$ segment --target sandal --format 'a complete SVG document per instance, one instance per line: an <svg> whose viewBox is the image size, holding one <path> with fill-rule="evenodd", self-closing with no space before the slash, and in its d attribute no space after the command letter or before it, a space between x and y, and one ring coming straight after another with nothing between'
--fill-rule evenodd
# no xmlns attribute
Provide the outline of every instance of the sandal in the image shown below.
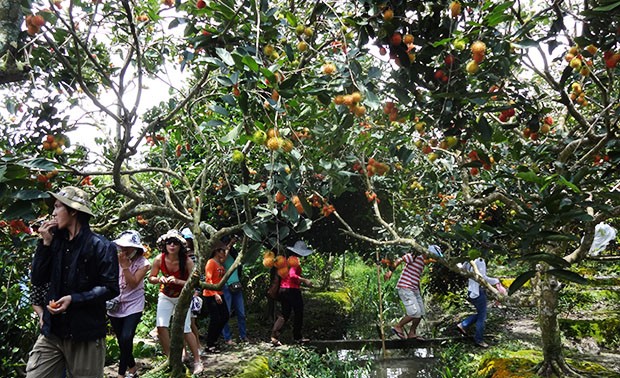
<svg viewBox="0 0 620 378"><path fill-rule="evenodd" d="M402 332L397 330L396 328L392 327L391 330L392 333L397 336L401 339L405 339L407 338Z"/></svg>
<svg viewBox="0 0 620 378"><path fill-rule="evenodd" d="M216 346L207 346L204 351L210 354L217 354L221 352L221 350Z"/></svg>
<svg viewBox="0 0 620 378"><path fill-rule="evenodd" d="M271 339L271 343L274 347L278 347L284 345L277 339L272 337Z"/></svg>
<svg viewBox="0 0 620 378"><path fill-rule="evenodd" d="M456 323L458 324L456 326L459 332L462 336L467 336L467 333L465 329L464 329L460 323Z"/></svg>

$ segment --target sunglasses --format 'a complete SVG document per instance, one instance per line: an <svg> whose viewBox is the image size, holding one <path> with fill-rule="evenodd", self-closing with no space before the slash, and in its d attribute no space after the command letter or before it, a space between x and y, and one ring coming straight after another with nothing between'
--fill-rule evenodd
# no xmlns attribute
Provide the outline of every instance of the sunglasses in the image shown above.
<svg viewBox="0 0 620 378"><path fill-rule="evenodd" d="M168 245L172 244L176 245L180 245L181 244L178 240L170 239L166 241L167 246Z"/></svg>

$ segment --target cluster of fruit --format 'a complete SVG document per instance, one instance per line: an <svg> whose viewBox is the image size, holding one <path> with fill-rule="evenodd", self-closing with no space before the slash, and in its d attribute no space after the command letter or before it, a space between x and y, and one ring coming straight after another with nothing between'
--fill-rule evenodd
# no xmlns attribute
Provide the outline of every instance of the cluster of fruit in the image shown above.
<svg viewBox="0 0 620 378"><path fill-rule="evenodd" d="M575 82L571 84L571 93L569 96L571 100L577 103L582 106L586 106L589 104L587 99L585 97L585 90L584 92L580 83Z"/></svg>
<svg viewBox="0 0 620 378"><path fill-rule="evenodd" d="M470 48L472 55L472 60L469 61L466 66L466 72L470 74L476 74L479 70L479 64L484 60L486 51L486 46L484 42L478 40L478 41L473 42Z"/></svg>
<svg viewBox="0 0 620 378"><path fill-rule="evenodd" d="M288 274L290 268L297 267L299 266L299 258L296 256L291 256L287 258L283 255L276 256L273 251L267 250L263 256L263 265L267 268L276 268L278 274L281 278L285 278Z"/></svg>
<svg viewBox="0 0 620 378"><path fill-rule="evenodd" d="M616 68L618 64L619 61L620 63L620 52L615 52L615 54L612 50L608 50L603 53L603 58L607 68L612 69Z"/></svg>
<svg viewBox="0 0 620 378"><path fill-rule="evenodd" d="M378 198L376 193L373 191L366 191L365 193L366 199L367 197L368 202L372 202L376 201L378 205L380 203L380 199Z"/></svg>
<svg viewBox="0 0 620 378"><path fill-rule="evenodd" d="M449 79L449 76L444 69L438 69L434 74L434 78L438 81L442 82L443 83L448 83ZM445 56L444 60L444 64L448 72L451 70L455 62L455 60L454 55L450 54L449 54Z"/></svg>
<svg viewBox="0 0 620 378"><path fill-rule="evenodd" d="M502 122L506 122L512 117L515 115L515 109L513 108L509 108L500 112L499 119Z"/></svg>
<svg viewBox="0 0 620 378"><path fill-rule="evenodd" d="M609 162L610 160L610 159L609 155L605 155L601 157L601 156L597 154L597 155L594 156L593 161L593 165L595 166L599 166L603 164L605 162Z"/></svg>
<svg viewBox="0 0 620 378"><path fill-rule="evenodd" d="M269 150L273 151L282 150L285 152L290 152L293 150L294 146L292 141L281 136L278 130L271 128L266 133L261 130L256 130L252 136L252 140L255 144L260 145L266 145Z"/></svg>
<svg viewBox="0 0 620 378"><path fill-rule="evenodd" d="M176 147L175 150L175 156L178 158L180 158L182 154L183 145L179 143ZM184 146L186 151L189 152L190 150L190 144L186 142L185 146Z"/></svg>
<svg viewBox="0 0 620 378"><path fill-rule="evenodd" d="M440 193L438 193L438 197L441 201L440 202L440 206L444 208L445 208L449 201L455 198L455 196L453 195L447 195Z"/></svg>
<svg viewBox="0 0 620 378"><path fill-rule="evenodd" d="M366 172L370 178L376 174L377 175L382 176L389 172L390 168L387 164L376 161L374 158L369 158L368 162L366 166ZM360 174L365 174L362 166L360 162L355 162L352 167L354 171Z"/></svg>
<svg viewBox="0 0 620 378"><path fill-rule="evenodd" d="M145 136L146 142L149 146L154 146L156 143L156 141L160 141L161 142L166 140L166 139L163 135L157 134L154 137L149 135Z"/></svg>
<svg viewBox="0 0 620 378"><path fill-rule="evenodd" d="M31 228L21 219L17 219L15 220L11 220L7 222L3 220L0 220L0 228L4 228L8 226L9 227L9 231L11 235L19 235L20 233L31 234L32 232Z"/></svg>
<svg viewBox="0 0 620 378"><path fill-rule="evenodd" d="M41 173L36 176L36 180L41 183L45 184L46 189L47 188L51 188L51 184L50 180L54 178L54 177L58 175L58 170L55 169L46 173L45 174Z"/></svg>
<svg viewBox="0 0 620 378"><path fill-rule="evenodd" d="M27 28L27 33L31 36L33 36L39 33L41 29L45 24L45 20L42 15L38 14L36 15L27 15L25 19L25 23Z"/></svg>
<svg viewBox="0 0 620 378"><path fill-rule="evenodd" d="M86 176L80 181L80 185L83 186L91 186L93 185L91 176Z"/></svg>
<svg viewBox="0 0 620 378"><path fill-rule="evenodd" d="M399 116L398 110L394 102L389 101L384 104L383 110L384 114L388 115L390 122L401 122L405 121L401 118Z"/></svg>
<svg viewBox="0 0 620 378"><path fill-rule="evenodd" d="M585 59L583 55L581 54L578 46L572 46L564 57L564 59L568 62L570 67L579 72L583 76L588 76L590 73L590 68L593 64L592 59ZM590 45L586 47L586 51L593 57L598 49L594 45Z"/></svg>
<svg viewBox="0 0 620 378"><path fill-rule="evenodd" d="M361 105L362 97L361 92L356 91L349 94L343 95L339 95L335 96L334 100L333 100L336 105L343 105L347 107L351 113L358 117L364 116L366 112L365 106Z"/></svg>
<svg viewBox="0 0 620 378"><path fill-rule="evenodd" d="M306 42L312 38L314 33L312 28L300 24L296 26L295 31L296 34L300 40L297 45L297 47L300 52L304 52L308 50L309 46L310 45Z"/></svg>
<svg viewBox="0 0 620 378"><path fill-rule="evenodd" d="M467 155L471 162L481 162L483 169L488 170L492 170L492 165L496 162L492 156L484 156L484 158L481 158L476 150L473 150ZM476 167L470 167L470 173L474 176L479 174L479 169Z"/></svg>
<svg viewBox="0 0 620 378"><path fill-rule="evenodd" d="M53 136L55 135L47 134L45 139L42 143L42 149L47 151L51 151L57 155L61 155L64 151L63 147L64 147L66 143L66 139L63 135L59 135Z"/></svg>
<svg viewBox="0 0 620 378"><path fill-rule="evenodd" d="M138 224L142 226L146 226L149 223L147 219L146 219L141 215L137 215L136 218Z"/></svg>

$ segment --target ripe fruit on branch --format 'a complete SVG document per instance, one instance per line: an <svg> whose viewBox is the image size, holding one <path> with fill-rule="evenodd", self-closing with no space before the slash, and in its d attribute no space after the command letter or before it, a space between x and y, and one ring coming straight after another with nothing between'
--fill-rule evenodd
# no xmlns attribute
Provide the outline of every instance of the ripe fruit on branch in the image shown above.
<svg viewBox="0 0 620 378"><path fill-rule="evenodd" d="M196 4L196 6L198 9L202 9L206 7L206 1L204 0L198 0Z"/></svg>
<svg viewBox="0 0 620 378"><path fill-rule="evenodd" d="M393 19L394 15L394 13L392 9L388 8L383 13L383 20L387 22L391 21Z"/></svg>
<svg viewBox="0 0 620 378"><path fill-rule="evenodd" d="M469 74L474 74L478 72L479 70L479 66L477 62L473 60L471 61L469 61L466 66L466 72Z"/></svg>
<svg viewBox="0 0 620 378"><path fill-rule="evenodd" d="M336 66L332 63L327 63L322 66L322 72L326 75L332 75L336 70Z"/></svg>
<svg viewBox="0 0 620 378"><path fill-rule="evenodd" d="M448 54L444 59L444 62L447 67L452 67L452 64L453 66L455 59L454 61L454 56L452 54Z"/></svg>
<svg viewBox="0 0 620 378"><path fill-rule="evenodd" d="M410 34L405 34L403 38L403 42L407 45L410 45L414 43L414 36Z"/></svg>
<svg viewBox="0 0 620 378"><path fill-rule="evenodd" d="M402 36L400 33L396 32L390 37L390 44L395 47L400 45L402 42Z"/></svg>
<svg viewBox="0 0 620 378"><path fill-rule="evenodd" d="M473 42L470 48L472 53L475 54L484 54L486 50L486 46L484 42L478 40L478 41Z"/></svg>
<svg viewBox="0 0 620 378"><path fill-rule="evenodd" d="M267 140L267 146L269 150L275 151L281 148L283 144L283 142L282 138L278 137L272 137L268 139Z"/></svg>
<svg viewBox="0 0 620 378"><path fill-rule="evenodd" d="M461 11L461 7L462 9L460 2L456 1L454 1L450 3L449 8L452 18L456 18L460 15Z"/></svg>
<svg viewBox="0 0 620 378"><path fill-rule="evenodd" d="M36 15L34 16L33 16L31 21L32 25L39 27L39 28L45 25L45 19L40 15Z"/></svg>
<svg viewBox="0 0 620 378"><path fill-rule="evenodd" d="M297 45L297 47L300 52L304 52L308 50L309 46L305 41L300 41Z"/></svg>
<svg viewBox="0 0 620 378"><path fill-rule="evenodd" d="M576 57L572 59L569 64L571 68L572 68L577 71L578 71L581 69L582 65L582 60L578 57Z"/></svg>
<svg viewBox="0 0 620 378"><path fill-rule="evenodd" d="M303 34L308 38L310 38L312 37L314 33L312 28L308 27L305 27L304 30Z"/></svg>

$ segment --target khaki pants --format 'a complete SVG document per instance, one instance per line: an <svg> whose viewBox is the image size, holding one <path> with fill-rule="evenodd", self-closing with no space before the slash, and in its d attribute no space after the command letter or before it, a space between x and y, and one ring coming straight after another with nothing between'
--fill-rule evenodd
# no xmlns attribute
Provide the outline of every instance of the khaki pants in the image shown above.
<svg viewBox="0 0 620 378"><path fill-rule="evenodd" d="M66 378L102 378L103 376L105 361L105 338L92 341L74 341L70 339L61 339L53 336L49 337L40 334L29 356L26 369L26 378L61 378L66 369Z"/></svg>

